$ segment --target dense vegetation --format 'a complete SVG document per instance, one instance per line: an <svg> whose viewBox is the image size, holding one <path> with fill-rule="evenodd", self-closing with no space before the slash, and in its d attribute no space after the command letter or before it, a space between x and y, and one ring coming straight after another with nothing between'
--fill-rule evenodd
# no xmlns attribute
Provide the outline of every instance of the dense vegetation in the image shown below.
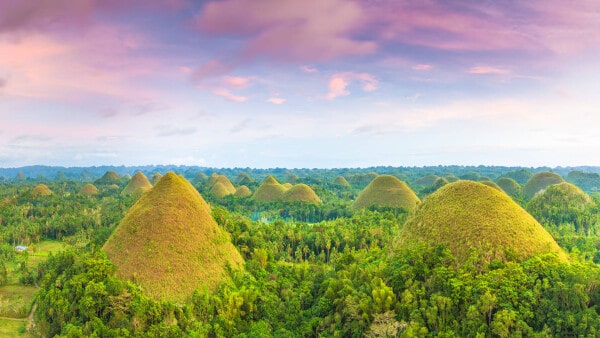
<svg viewBox="0 0 600 338"><path fill-rule="evenodd" d="M211 206L212 218L244 259L244 269L226 269L227 277L212 290L200 287L185 297L154 297L140 284L118 274L118 267L101 249L139 197L120 194L128 183L123 177L140 168L99 179L104 173L62 176L55 179L16 177L0 182L0 285L0 297L20 285L37 291L37 296L18 313L25 318L34 301L37 305L32 335L73 337L90 336L233 336L248 337L343 336L354 337L417 336L464 337L555 336L599 336L600 268L600 246L597 196L580 193L570 186L550 186L525 204L518 195L511 199L498 190L473 182L486 196L450 195L446 192L466 183L448 183L458 177L487 181L509 176L517 192L528 173L544 171L494 167L436 167L428 168L389 168L310 170L274 169L270 171L222 169L218 173L232 179L238 189L242 184L255 193L270 174L275 182L307 185L322 202L310 203L280 199L265 202L250 196L216 196L210 192L214 185L209 179L213 170L180 169ZM539 250L516 259L490 259L475 247L465 252L454 250L467 230L459 230L449 241L401 243L406 221L417 222L422 211L449 207L472 214L462 220L479 219L487 214L524 213L519 204L532 214L569 256ZM387 206L352 209L352 203L377 174L389 174L409 183L430 175L438 176L431 186L411 187L423 200L415 211ZM68 249L32 264L30 252L16 253L14 247L21 244L34 248L48 239L62 242ZM170 200L165 194L144 195L136 208L149 210ZM436 210L426 217L438 227L448 221L450 213ZM37 185L46 184L52 195L31 194ZM184 255L194 247L181 233L181 248ZM504 236L500 228L511 225L499 222L489 236ZM93 181L98 193L85 193L81 189ZM466 209L473 198L487 205ZM149 177L157 173L157 167L143 171ZM193 221L208 216L186 216ZM162 224L182 223L161 219ZM166 213L157 212L157 219Z"/></svg>

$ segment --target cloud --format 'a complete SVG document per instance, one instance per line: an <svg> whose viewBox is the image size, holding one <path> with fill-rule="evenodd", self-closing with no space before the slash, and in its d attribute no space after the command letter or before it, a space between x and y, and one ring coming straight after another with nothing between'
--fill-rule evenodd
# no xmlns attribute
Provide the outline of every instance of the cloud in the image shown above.
<svg viewBox="0 0 600 338"><path fill-rule="evenodd" d="M350 94L350 93L347 89L351 82L356 80L361 82L363 91L367 92L371 92L377 89L378 82L371 74L365 73L360 73L346 72L344 73L339 73L332 75L329 81L328 87L329 91L326 96L327 99L333 99L340 96L346 96Z"/></svg>
<svg viewBox="0 0 600 338"><path fill-rule="evenodd" d="M427 64L417 64L412 67L413 70L422 71L428 71L434 68L432 67L434 66Z"/></svg>
<svg viewBox="0 0 600 338"><path fill-rule="evenodd" d="M304 72L309 73L316 73L319 71L316 68L305 65L304 65L299 68Z"/></svg>
<svg viewBox="0 0 600 338"><path fill-rule="evenodd" d="M230 88L237 89L242 89L248 87L250 83L250 78L246 77L242 77L226 76L220 82L221 85L226 86Z"/></svg>
<svg viewBox="0 0 600 338"><path fill-rule="evenodd" d="M221 76L230 72L235 68L232 65L224 63L220 61L216 60L210 60L199 67L193 71L191 76L194 81L200 81L205 79L210 78ZM189 68L185 67L184 66L183 71L185 72L189 72Z"/></svg>
<svg viewBox="0 0 600 338"><path fill-rule="evenodd" d="M162 126L157 126L154 128L158 131L157 136L164 137L178 136L182 136L194 134L197 132L197 129L193 127L182 128L173 126L168 126L160 125Z"/></svg>
<svg viewBox="0 0 600 338"><path fill-rule="evenodd" d="M7 81L5 79L1 78L0 79L0 89L1 89L7 86Z"/></svg>
<svg viewBox="0 0 600 338"><path fill-rule="evenodd" d="M213 90L212 89L212 93L219 96L223 97L227 100L233 102L244 102L248 100L248 98L244 96L242 96L236 95L230 92L230 90L223 88L217 88Z"/></svg>
<svg viewBox="0 0 600 338"><path fill-rule="evenodd" d="M266 57L283 61L323 61L345 56L370 54L375 52L377 45L372 41L354 38L353 33L365 24L363 20L361 7L358 3L340 0L320 1L289 0L285 1L271 0L260 1L248 0L225 0L206 4L196 18L196 25L204 33L219 37L231 37L242 38L242 58Z"/></svg>
<svg viewBox="0 0 600 338"><path fill-rule="evenodd" d="M126 13L130 11L175 11L187 6L186 0L162 0L156 1L132 0L128 1L112 0L79 0L75 1L67 0L20 0L16 1L0 1L0 33L7 32L46 32L50 29L63 29L69 31L78 30L80 31L96 23L94 16L100 13Z"/></svg>
<svg viewBox="0 0 600 338"><path fill-rule="evenodd" d="M503 68L487 66L475 66L471 68L470 68L468 72L470 74L485 75L489 74L498 75L502 75L511 74L510 70L505 69Z"/></svg>
<svg viewBox="0 0 600 338"><path fill-rule="evenodd" d="M286 101L285 99L276 97L273 97L266 100L266 101L270 103L278 105L282 104Z"/></svg>

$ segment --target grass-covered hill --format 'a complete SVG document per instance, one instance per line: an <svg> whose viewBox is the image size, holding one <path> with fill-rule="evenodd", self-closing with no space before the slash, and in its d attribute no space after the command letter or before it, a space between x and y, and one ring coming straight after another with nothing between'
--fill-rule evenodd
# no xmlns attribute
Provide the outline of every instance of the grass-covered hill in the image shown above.
<svg viewBox="0 0 600 338"><path fill-rule="evenodd" d="M95 185L108 185L117 184L117 185L121 183L121 177L114 171L107 171L102 177L94 182Z"/></svg>
<svg viewBox="0 0 600 338"><path fill-rule="evenodd" d="M223 198L224 197L232 194L230 190L221 182L217 182L210 188L210 193L219 198Z"/></svg>
<svg viewBox="0 0 600 338"><path fill-rule="evenodd" d="M286 189L272 176L268 176L254 193L253 195L253 199L260 202L267 202L276 201L282 199L284 193Z"/></svg>
<svg viewBox="0 0 600 338"><path fill-rule="evenodd" d="M154 185L161 179L163 175L160 173L156 173L152 176L151 181L151 183Z"/></svg>
<svg viewBox="0 0 600 338"><path fill-rule="evenodd" d="M545 171L537 173L531 177L523 187L523 197L528 200L534 197L536 193L546 188L547 186L564 182L564 179L559 175L555 173Z"/></svg>
<svg viewBox="0 0 600 338"><path fill-rule="evenodd" d="M521 197L522 193L522 188L520 184L518 182L511 178L507 177L500 177L496 182L499 187L510 196L516 198L517 198Z"/></svg>
<svg viewBox="0 0 600 338"><path fill-rule="evenodd" d="M38 184L31 192L31 196L34 197L40 197L52 195L52 192L46 184Z"/></svg>
<svg viewBox="0 0 600 338"><path fill-rule="evenodd" d="M213 174L209 178L207 182L209 188L210 193L220 198L236 193L236 189L229 179L224 175Z"/></svg>
<svg viewBox="0 0 600 338"><path fill-rule="evenodd" d="M350 187L350 185L348 181L342 176L337 176L334 181L333 184L337 186L344 187Z"/></svg>
<svg viewBox="0 0 600 338"><path fill-rule="evenodd" d="M418 187L432 187L436 180L440 178L439 176L433 174L429 174L416 180L412 183L413 186Z"/></svg>
<svg viewBox="0 0 600 338"><path fill-rule="evenodd" d="M352 205L352 208L357 209L373 207L384 207L403 208L407 210L413 210L419 201L419 199L406 183L391 175L381 175L377 177L362 190Z"/></svg>
<svg viewBox="0 0 600 338"><path fill-rule="evenodd" d="M526 169L517 169L519 170L515 170L503 173L501 176L502 177L510 178L514 180L521 185L522 185L526 184L529 179L533 176L533 173Z"/></svg>
<svg viewBox="0 0 600 338"><path fill-rule="evenodd" d="M400 235L400 242L404 245L425 242L434 245L442 244L448 247L460 263L465 261L469 255L469 250L476 250L475 254L489 262L494 259L521 261L536 254L553 252L565 257L563 252L551 236L537 221L506 194L483 184L470 181L459 181L445 186L429 196L421 203L407 221Z"/></svg>
<svg viewBox="0 0 600 338"><path fill-rule="evenodd" d="M88 196L93 196L98 194L99 192L97 188L97 187L90 183L88 183L81 188L79 192L81 195Z"/></svg>
<svg viewBox="0 0 600 338"><path fill-rule="evenodd" d="M588 219L589 215L585 211L593 206L594 202L590 197L578 187L570 183L564 182L557 184L551 185L535 196L529 201L526 208L533 216L545 225L549 225L558 226L562 224L570 224L575 228L574 230L587 233L589 229L586 228L593 223Z"/></svg>
<svg viewBox="0 0 600 338"><path fill-rule="evenodd" d="M301 184L294 185L286 191L283 195L283 200L291 202L305 202L310 203L317 204L321 203L321 199L317 195L312 188L305 184Z"/></svg>
<svg viewBox="0 0 600 338"><path fill-rule="evenodd" d="M152 185L145 175L141 172L137 172L131 179L125 187L121 193L121 194L125 196L134 195L138 196L151 189Z"/></svg>
<svg viewBox="0 0 600 338"><path fill-rule="evenodd" d="M138 200L130 209L103 247L108 257L117 267L117 275L125 279L134 281L142 286L146 293L157 299L181 301L191 295L194 290L206 287L210 290L214 290L226 275L225 265L230 265L234 268L241 268L243 260L236 248L231 244L229 235L217 225L213 219L208 205L197 191L185 178L169 172L158 182L156 186Z"/></svg>
<svg viewBox="0 0 600 338"><path fill-rule="evenodd" d="M482 181L478 181L481 183L502 192L505 192L497 183L490 180L484 180Z"/></svg>
<svg viewBox="0 0 600 338"><path fill-rule="evenodd" d="M251 177L248 173L242 172L240 173L239 173L235 181L237 185L247 185L252 183L253 181Z"/></svg>
<svg viewBox="0 0 600 338"><path fill-rule="evenodd" d="M250 189L245 185L240 185L236 190L234 194L237 197L247 197L252 195L252 193Z"/></svg>

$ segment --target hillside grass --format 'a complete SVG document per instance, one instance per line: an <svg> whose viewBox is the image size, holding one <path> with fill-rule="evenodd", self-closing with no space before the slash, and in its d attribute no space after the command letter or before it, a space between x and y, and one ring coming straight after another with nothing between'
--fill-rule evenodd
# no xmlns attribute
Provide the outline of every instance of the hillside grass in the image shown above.
<svg viewBox="0 0 600 338"><path fill-rule="evenodd" d="M25 327L27 322L25 320L21 321L18 321L0 318L0 338L26 337L30 337L30 335L26 332Z"/></svg>
<svg viewBox="0 0 600 338"><path fill-rule="evenodd" d="M213 292L226 276L226 265L238 270L243 267L243 259L235 247L231 244L229 235L216 224L212 217L209 207L198 191L184 178L169 171L153 189L139 199L131 208L105 244L103 248L110 260L118 267L117 275L124 279L131 280L143 286L147 294L155 298L173 301L183 301L197 289L207 288Z"/></svg>
<svg viewBox="0 0 600 338"><path fill-rule="evenodd" d="M305 184L296 184L287 190L283 195L283 201L297 202L295 201L316 204L322 203L321 199L317 195L312 188Z"/></svg>
<svg viewBox="0 0 600 338"><path fill-rule="evenodd" d="M528 200L534 197L536 193L537 193L545 188L550 185L564 182L564 179L559 175L555 173L549 172L539 172L532 176L523 187L523 197Z"/></svg>
<svg viewBox="0 0 600 338"><path fill-rule="evenodd" d="M521 261L535 254L550 252L556 253L563 259L567 258L549 233L529 214L504 193L478 182L466 181L459 181L448 184L426 198L417 208L414 213L407 221L400 235L400 243L405 244L424 242L434 245L445 244L452 252L459 262L463 262L469 257L469 250L473 250L485 260L490 261L494 259Z"/></svg>
<svg viewBox="0 0 600 338"><path fill-rule="evenodd" d="M34 197L41 197L48 196L52 195L52 192L47 185L43 184L39 184L31 191L31 195Z"/></svg>
<svg viewBox="0 0 600 338"><path fill-rule="evenodd" d="M258 188L253 195L253 199L260 202L270 202L274 201L281 200L286 189L272 176L268 176Z"/></svg>
<svg viewBox="0 0 600 338"><path fill-rule="evenodd" d="M419 199L416 194L412 191L408 185L394 176L388 175L380 175L368 184L363 191L361 191L352 205L352 209L357 209L373 207L382 207L403 208L407 210L412 210L419 203Z"/></svg>
<svg viewBox="0 0 600 338"><path fill-rule="evenodd" d="M152 189L152 185L146 176L141 172L137 172L131 179L125 187L121 193L121 195L126 196L130 195L139 196L148 190Z"/></svg>

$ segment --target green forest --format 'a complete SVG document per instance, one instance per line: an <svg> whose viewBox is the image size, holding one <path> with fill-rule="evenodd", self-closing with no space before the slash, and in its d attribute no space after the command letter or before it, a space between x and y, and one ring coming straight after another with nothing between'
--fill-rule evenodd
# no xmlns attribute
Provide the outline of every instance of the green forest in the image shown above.
<svg viewBox="0 0 600 338"><path fill-rule="evenodd" d="M62 168L36 167L0 171L0 269L0 337L599 337L600 333L600 182L597 168L439 167L380 167L364 169L276 169L174 167Z"/></svg>

